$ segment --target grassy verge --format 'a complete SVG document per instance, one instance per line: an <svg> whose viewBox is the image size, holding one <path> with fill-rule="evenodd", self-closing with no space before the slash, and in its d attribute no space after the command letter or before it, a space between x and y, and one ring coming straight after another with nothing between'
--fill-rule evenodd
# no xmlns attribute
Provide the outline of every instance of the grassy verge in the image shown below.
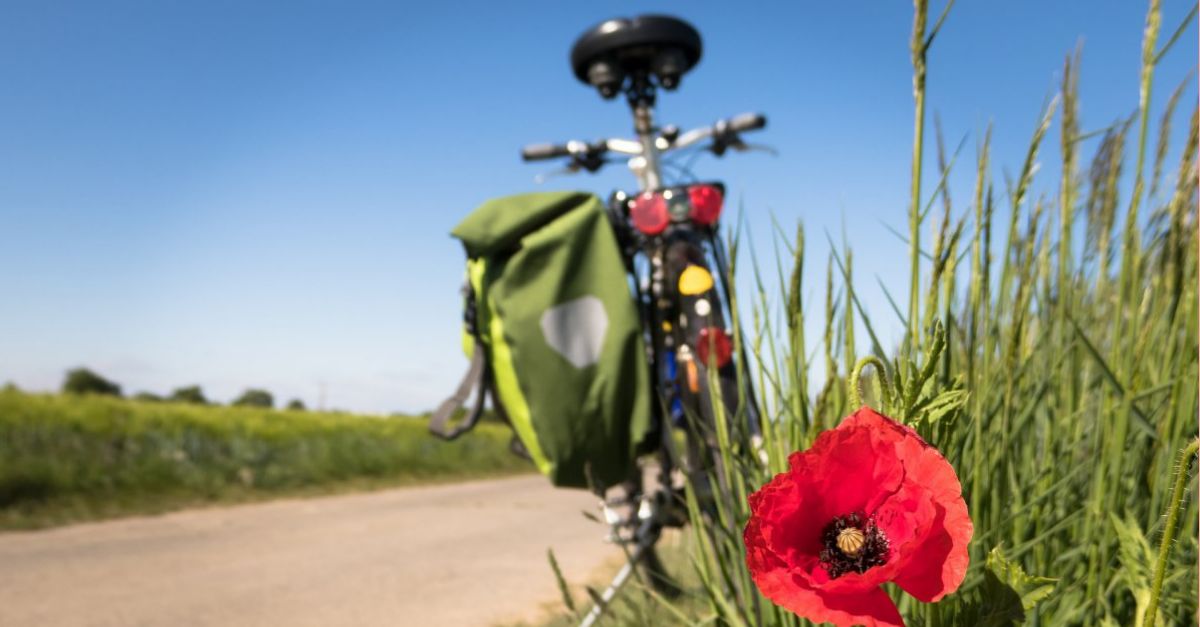
<svg viewBox="0 0 1200 627"><path fill-rule="evenodd" d="M507 451L508 429L482 424L471 436L449 444L428 436L423 419L381 418L339 414L139 402L103 397L75 397L0 391L0 529L29 528L136 513L154 513L185 506L253 500L285 495L302 495L525 472L530 466Z"/></svg>
<svg viewBox="0 0 1200 627"><path fill-rule="evenodd" d="M930 606L888 587L908 625L1137 625L1194 623L1197 610L1197 508L1192 464L1197 433L1197 109L1184 124L1171 125L1183 86L1162 107L1157 142L1148 131L1154 68L1195 17L1195 9L1166 37L1158 0L1149 2L1135 114L1103 128L1084 130L1079 123L1078 55L1066 56L1060 89L1033 130L1024 162L1014 176L997 182L989 156L990 129L979 136L973 190L967 207L953 207L943 185L951 166L938 141L939 185L928 196L921 193L925 60L942 19L927 29L927 1L916 0L913 40L916 123L909 241L912 261L910 293L892 299L895 314L908 333L898 347L881 346L871 324L882 312L867 312L857 299L848 250L837 251L825 291L824 382L811 385L802 318L813 310L801 299L804 244L801 230L790 286L780 275L778 289L787 295L786 326L773 321L769 283L760 276L754 288L752 350L759 367L742 375L755 378L762 407L767 464L761 463L743 428L744 416L719 416L718 429L732 426L719 451L724 473L718 477L717 517L692 515L696 568L704 584L708 607L689 621L715 615L722 624L787 627L811 624L762 597L751 580L740 533L749 516L746 496L787 467L788 453L809 447L818 433L855 409L855 364L874 364L872 405L910 425L941 450L957 471L974 525L969 574L958 593ZM1039 148L1055 138L1062 146L1058 180L1037 179ZM1183 144L1178 164L1165 163L1169 146ZM870 344L855 339L857 325L865 326ZM919 239L928 222L932 222L932 240Z"/></svg>
<svg viewBox="0 0 1200 627"><path fill-rule="evenodd" d="M681 589L681 594L668 599L650 590L644 581L637 578L631 579L613 600L599 623L603 625L676 625L691 623L683 617L705 615L707 606L702 586L690 562L692 539L689 534L667 532L657 546L659 555L668 572ZM585 583L562 582L559 586L565 586L563 600L545 605L543 619L535 624L539 627L566 627L577 624L593 607L592 595L602 593L625 562L618 558L600 569ZM515 623L498 627L529 627L530 623Z"/></svg>

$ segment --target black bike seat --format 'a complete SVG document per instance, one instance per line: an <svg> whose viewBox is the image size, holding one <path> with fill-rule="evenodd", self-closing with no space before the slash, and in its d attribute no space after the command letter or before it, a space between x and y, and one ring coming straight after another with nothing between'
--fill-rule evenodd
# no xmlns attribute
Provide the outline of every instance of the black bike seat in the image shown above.
<svg viewBox="0 0 1200 627"><path fill-rule="evenodd" d="M596 85L595 77L589 78L589 73L597 62L616 64L624 75L646 74L659 74L660 81L664 78L661 71L663 55L670 55L673 62L668 80L677 83L679 76L688 71L699 61L702 51L701 36L692 25L675 17L660 15L645 15L632 18L616 18L601 23L582 34L574 44L570 57L572 68L577 78L586 84ZM674 84L663 84L668 88L673 88Z"/></svg>

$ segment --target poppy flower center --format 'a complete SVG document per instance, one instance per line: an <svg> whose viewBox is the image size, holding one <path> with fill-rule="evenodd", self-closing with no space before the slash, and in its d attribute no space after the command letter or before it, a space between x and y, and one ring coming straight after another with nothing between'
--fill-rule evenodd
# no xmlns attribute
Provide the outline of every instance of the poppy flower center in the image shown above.
<svg viewBox="0 0 1200 627"><path fill-rule="evenodd" d="M860 512L855 512L835 518L824 529L821 537L823 548L820 554L820 562L831 578L835 579L849 572L863 573L872 567L885 564L889 546L887 537L876 525L871 518Z"/></svg>
<svg viewBox="0 0 1200 627"><path fill-rule="evenodd" d="M852 557L858 554L862 548L865 542L865 536L863 532L855 527L849 527L840 531L836 539L836 544L840 551L848 556Z"/></svg>

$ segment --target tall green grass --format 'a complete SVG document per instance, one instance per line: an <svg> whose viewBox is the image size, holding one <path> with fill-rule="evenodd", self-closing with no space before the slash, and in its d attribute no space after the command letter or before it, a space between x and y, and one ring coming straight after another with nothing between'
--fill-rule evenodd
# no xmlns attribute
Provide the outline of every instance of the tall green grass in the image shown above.
<svg viewBox="0 0 1200 627"><path fill-rule="evenodd" d="M1193 109L1185 136L1173 122L1183 85L1162 109L1159 138L1148 136L1155 66L1196 15L1195 8L1169 37L1162 37L1159 1L1151 0L1146 21L1137 112L1093 134L1079 128L1078 53L1066 56L1057 95L1043 111L1015 179L996 183L990 152L991 128L978 141L971 206L956 213L945 193L949 170L938 132L939 182L931 195L923 194L926 61L949 4L930 28L927 2L916 0L912 47L916 112L909 225L911 272L907 309L893 308L907 334L899 347L884 347L857 295L848 245L833 256L823 309L802 301L803 231L789 245L796 253L791 279L766 280L758 270L750 297L754 324L747 347L758 365L740 376L755 378L764 417L766 464L759 460L738 416L718 416L717 426L730 425L732 437L721 437L715 517L691 503L695 567L707 604L693 619L733 625L807 625L759 595L750 580L740 533L749 515L746 496L787 467L786 457L855 409L860 384L871 405L915 427L957 470L975 527L969 572L961 591L939 604L925 606L891 588L909 625L1011 624L1021 618L1032 625L1181 625L1197 620L1196 483L1188 470L1197 434L1197 111ZM812 314L825 315L823 385L810 385L810 354L801 319ZM1035 180L1039 151L1046 142L1059 141L1062 173L1056 182ZM772 320L771 294L786 293L786 321ZM1186 142L1175 168L1164 162L1170 146ZM853 334L857 319L869 333L867 347ZM1008 606L998 600L997 585L1012 593ZM931 228L931 246L922 248L924 228ZM1132 167L1132 190L1121 188Z"/></svg>
<svg viewBox="0 0 1200 627"><path fill-rule="evenodd" d="M39 395L0 390L0 528L30 527L107 516L167 509L206 502L243 500L286 494L442 480L527 471L529 464L508 452L509 429L498 425L480 425L473 436L447 444L428 435L424 419L367 417L344 414L141 402L94 396Z"/></svg>

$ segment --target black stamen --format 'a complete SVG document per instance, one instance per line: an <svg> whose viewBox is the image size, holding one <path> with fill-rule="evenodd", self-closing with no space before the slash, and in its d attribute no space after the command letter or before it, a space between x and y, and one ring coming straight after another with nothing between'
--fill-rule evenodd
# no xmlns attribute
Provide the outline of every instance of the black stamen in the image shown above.
<svg viewBox="0 0 1200 627"><path fill-rule="evenodd" d="M865 573L869 568L885 564L889 547L887 538L870 517L860 512L856 512L835 518L823 531L821 538L824 547L820 554L820 563L824 566L830 577L835 579L851 571ZM862 547L853 555L847 555L838 546L837 540L842 531L853 526L863 532L864 540Z"/></svg>

